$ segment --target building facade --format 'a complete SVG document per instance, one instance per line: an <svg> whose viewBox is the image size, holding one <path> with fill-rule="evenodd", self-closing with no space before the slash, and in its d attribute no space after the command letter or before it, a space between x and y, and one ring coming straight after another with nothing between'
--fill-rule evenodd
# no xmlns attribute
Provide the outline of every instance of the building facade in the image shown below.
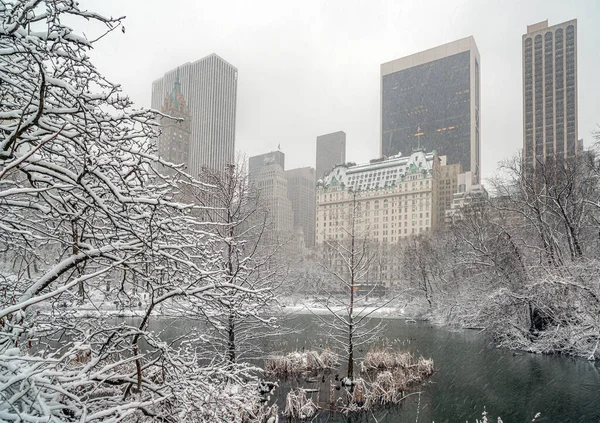
<svg viewBox="0 0 600 423"><path fill-rule="evenodd" d="M177 79L179 79L181 92L187 101L190 117L190 138L188 156L185 162L189 173L196 177L204 166L216 170L224 170L226 165L234 162L237 85L237 69L214 53L193 63L186 63L168 72L161 78L154 81L152 85L152 108L160 110L165 98L169 94Z"/></svg>
<svg viewBox="0 0 600 423"><path fill-rule="evenodd" d="M317 137L316 148L316 168L315 168L317 180L322 179L335 165L345 163L346 159L346 134L342 131L335 132L323 135Z"/></svg>
<svg viewBox="0 0 600 423"><path fill-rule="evenodd" d="M294 216L292 208L292 203L288 196L288 184L283 167L278 163L271 161L264 164L261 160L262 166L253 172L251 170L249 179L254 188L258 191L260 203L268 210L269 216L268 238L273 242L284 242L290 239L294 233ZM250 162L254 157L249 159Z"/></svg>
<svg viewBox="0 0 600 423"><path fill-rule="evenodd" d="M311 167L304 167L285 171L285 176L287 180L288 196L292 204L294 219L293 223L296 234L301 233L304 239L304 247L309 248L314 247L315 241L315 204L316 200L315 177L315 169Z"/></svg>
<svg viewBox="0 0 600 423"><path fill-rule="evenodd" d="M437 227L437 183L436 176L439 172L439 158L435 152L426 153L422 150L418 150L407 156L395 156L385 159L376 159L367 164L360 165L346 164L337 166L321 181L317 183L316 204L316 241L317 247L330 240L339 241L348 237L348 218L352 210L360 210L354 217L357 231L369 233L372 240L378 244L394 244L410 236L426 233Z"/></svg>
<svg viewBox="0 0 600 423"><path fill-rule="evenodd" d="M454 194L458 192L459 175L463 174L461 163L453 164L447 164L447 156L441 156L438 177L437 202L436 200L438 217L437 216L438 227L444 225L446 221L445 217L448 210L451 209L454 197ZM471 172L467 173L472 176Z"/></svg>
<svg viewBox="0 0 600 423"><path fill-rule="evenodd" d="M190 115L186 100L181 90L180 79L176 77L172 90L164 99L160 109L161 112L168 115L183 120L175 120L167 118L161 118L160 120L162 127L161 135L158 139L158 152L160 157L169 162L175 164L184 164L187 166L189 154L190 142ZM167 167L165 171L170 172Z"/></svg>
<svg viewBox="0 0 600 423"><path fill-rule="evenodd" d="M256 174L264 167L273 164L278 164L285 171L285 154L280 151L271 151L273 152L266 153L259 155L250 157L248 161L248 169L250 177L251 178Z"/></svg>
<svg viewBox="0 0 600 423"><path fill-rule="evenodd" d="M413 150L422 148L427 151L437 150L438 154L447 156L449 164L460 164L464 170L472 172L475 182L479 183L481 158L480 147L481 130L480 125L480 56L473 37L469 37L386 63L381 65L381 137L380 150L382 156L403 155L410 155Z"/></svg>
<svg viewBox="0 0 600 423"><path fill-rule="evenodd" d="M468 172L459 174L457 179L458 183L457 191L453 194L453 198L451 206L446 212L445 216L446 224L449 225L459 220L463 217L462 212L463 207L467 207L476 204L485 202L488 198L488 194L484 186L480 184L473 184L471 172Z"/></svg>
<svg viewBox="0 0 600 423"><path fill-rule="evenodd" d="M523 157L527 172L536 168L536 162L544 163L549 159L560 161L576 155L578 151L577 60L577 21L573 20L549 27L547 20L527 27L527 33L522 36L523 90Z"/></svg>

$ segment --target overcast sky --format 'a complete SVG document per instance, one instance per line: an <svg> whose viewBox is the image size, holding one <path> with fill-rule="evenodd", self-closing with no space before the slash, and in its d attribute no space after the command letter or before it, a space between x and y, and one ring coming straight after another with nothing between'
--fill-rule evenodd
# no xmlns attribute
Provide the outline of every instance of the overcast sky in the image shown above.
<svg viewBox="0 0 600 423"><path fill-rule="evenodd" d="M492 175L501 159L515 154L522 146L521 40L527 25L548 19L550 25L578 18L579 138L583 138L586 147L592 143L592 133L600 122L600 0L560 1L555 0L387 1L374 0L296 1L275 0L271 1L115 0L81 0L81 6L112 16L125 15L126 33L117 32L103 39L92 54L98 68L113 81L118 82L139 106L150 107L151 82L178 65L194 61L214 52L238 68L236 149L250 156L281 148L286 155L286 169L315 165L316 135L342 130L347 133L347 160L365 162L379 155L380 83L380 64L471 35L475 38L481 56L482 174L484 179Z"/></svg>

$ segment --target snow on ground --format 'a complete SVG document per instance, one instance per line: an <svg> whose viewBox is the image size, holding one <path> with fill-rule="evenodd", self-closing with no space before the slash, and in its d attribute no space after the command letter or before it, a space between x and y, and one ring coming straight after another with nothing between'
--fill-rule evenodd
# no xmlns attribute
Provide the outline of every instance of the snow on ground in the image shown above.
<svg viewBox="0 0 600 423"><path fill-rule="evenodd" d="M379 308L376 306L368 306L364 307L355 307L355 313L368 314L374 317L385 318L405 318L405 311L403 308L391 307L383 307ZM309 304L311 303L301 304L299 303L295 305L286 305L283 307L286 312L290 312L302 314L310 314L323 315L330 314L330 311L326 308L317 304ZM346 311L344 307L331 307L331 311L340 312Z"/></svg>

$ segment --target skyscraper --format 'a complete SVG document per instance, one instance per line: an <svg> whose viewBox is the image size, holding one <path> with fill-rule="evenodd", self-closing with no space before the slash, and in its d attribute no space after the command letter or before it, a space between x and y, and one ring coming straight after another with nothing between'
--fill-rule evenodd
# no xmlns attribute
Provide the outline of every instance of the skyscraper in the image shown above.
<svg viewBox="0 0 600 423"><path fill-rule="evenodd" d="M282 241L287 239L293 235L293 227L294 217L292 209L292 204L288 196L288 184L285 173L280 161L284 161L284 154L281 152L273 152L249 158L249 177L250 181L259 193L259 197L262 205L269 211L269 225L268 238L273 241Z"/></svg>
<svg viewBox="0 0 600 423"><path fill-rule="evenodd" d="M214 53L193 63L186 63L168 72L162 77L152 83L152 108L160 109L166 96L171 90L178 76L180 81L180 89L188 104L190 116L190 133L189 156L186 162L189 172L193 175L198 175L204 165L215 170L223 170L226 164L234 162L237 83L237 69Z"/></svg>
<svg viewBox="0 0 600 423"><path fill-rule="evenodd" d="M339 131L323 135L317 137L316 156L316 180L323 178L325 174L329 172L335 165L344 163L346 160L346 134L342 131Z"/></svg>
<svg viewBox="0 0 600 423"><path fill-rule="evenodd" d="M174 164L184 164L188 166L189 149L190 139L190 116L186 101L181 91L181 83L177 75L171 91L166 95L160 109L161 112L170 116L181 119L183 121L178 121L166 118L161 118L162 132L158 140L158 151L161 158ZM170 170L166 168L164 171L170 173Z"/></svg>
<svg viewBox="0 0 600 423"><path fill-rule="evenodd" d="M304 239L304 245L308 248L313 248L315 241L315 206L316 202L315 175L315 169L311 167L304 167L285 171L285 176L287 180L288 196L291 202L294 215L294 230L298 233L301 229Z"/></svg>
<svg viewBox="0 0 600 423"><path fill-rule="evenodd" d="M572 20L549 27L547 20L527 27L527 33L522 36L523 84L523 160L528 169L535 169L537 161L544 162L550 158L557 161L575 156L578 150L577 68L577 20Z"/></svg>
<svg viewBox="0 0 600 423"><path fill-rule="evenodd" d="M439 155L447 155L448 164L461 164L464 170L473 172L474 183L479 183L480 177L480 57L474 38L472 36L386 63L381 65L381 154L388 157L399 154L410 155L415 149L422 148L428 151L436 150Z"/></svg>

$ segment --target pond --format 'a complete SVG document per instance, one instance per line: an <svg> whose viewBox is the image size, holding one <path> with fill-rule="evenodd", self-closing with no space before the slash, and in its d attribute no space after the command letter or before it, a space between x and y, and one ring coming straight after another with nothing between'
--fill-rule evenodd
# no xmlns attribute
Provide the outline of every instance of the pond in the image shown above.
<svg viewBox="0 0 600 423"><path fill-rule="evenodd" d="M434 358L436 373L414 392L422 392L409 396L402 405L347 419L322 412L313 422L359 422L363 421L394 422L474 422L486 408L493 423L500 415L505 423L530 422L537 413L542 415L535 422L600 422L600 365L583 360L512 352L496 348L490 338L474 330L452 331L425 323L409 323L400 319L386 319L387 324L380 337L379 344L388 343L403 344L417 355ZM266 352L275 351L285 352L327 346L329 338L322 334L317 319L311 315L298 315L286 323L293 331L289 334L269 339L262 344ZM328 401L331 383L335 383L335 374L343 375L345 369L341 368L324 377L281 380L276 396L282 410L287 391L299 384L320 391L313 394L315 400ZM173 325L171 318L153 323L174 336L183 322ZM359 359L367 348L362 348L358 350Z"/></svg>

